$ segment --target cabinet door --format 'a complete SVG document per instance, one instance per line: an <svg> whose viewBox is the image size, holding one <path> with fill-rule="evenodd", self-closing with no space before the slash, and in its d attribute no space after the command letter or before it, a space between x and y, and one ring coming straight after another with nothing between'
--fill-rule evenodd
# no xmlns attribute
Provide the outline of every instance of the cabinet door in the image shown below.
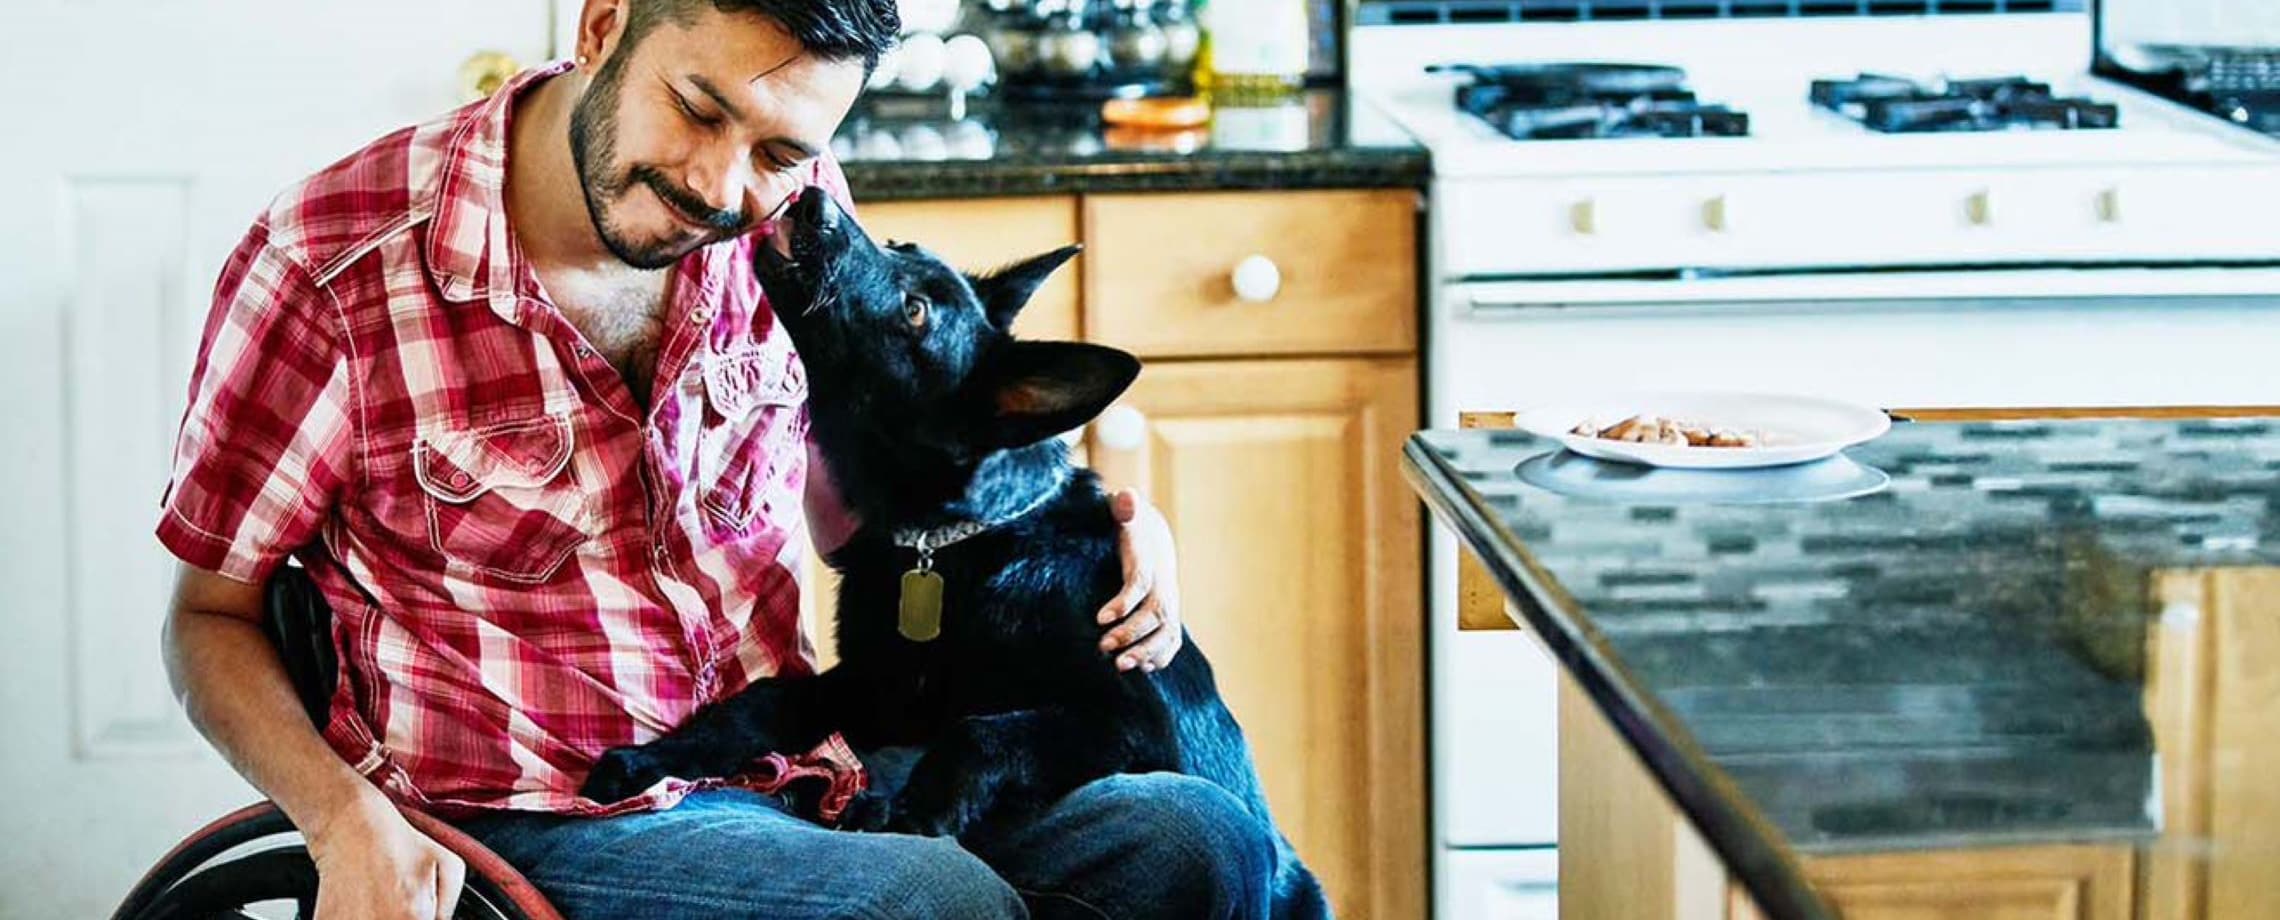
<svg viewBox="0 0 2280 920"><path fill-rule="evenodd" d="M1246 732L1278 822L1328 889L1339 915L1353 917L1423 917L1426 795L1423 747L1421 542L1418 507L1399 477L1399 448L1418 421L1415 361L1399 359L1201 361L1151 364L1122 402L1092 428L1093 464L1112 485L1138 486L1167 517L1178 540L1183 616L1195 642L1209 655L1222 694Z"/></svg>
<svg viewBox="0 0 2280 920"><path fill-rule="evenodd" d="M993 199L894 201L858 205L858 221L874 239L916 242L963 271L977 274L1078 241L1078 204L1072 196ZM1081 255L1058 270L1050 281L1038 290L1015 324L1014 331L1024 338L1056 340L1078 339L1078 282L1087 257Z"/></svg>

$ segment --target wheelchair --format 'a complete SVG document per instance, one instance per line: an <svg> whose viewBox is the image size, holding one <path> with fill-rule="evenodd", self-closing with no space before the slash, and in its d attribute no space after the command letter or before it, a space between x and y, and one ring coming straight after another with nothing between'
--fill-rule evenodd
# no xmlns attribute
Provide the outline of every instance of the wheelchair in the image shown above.
<svg viewBox="0 0 2280 920"><path fill-rule="evenodd" d="M176 918L314 918L318 877L304 839L275 805L264 802L237 810L206 825L165 854L126 896L112 920L172 920ZM331 612L304 568L281 566L264 587L262 629L277 650L308 716L321 727L339 674L331 640ZM466 863L464 888L454 916L463 920L561 920L560 916L518 871L472 838L432 816L406 808L404 815L414 827L457 855Z"/></svg>

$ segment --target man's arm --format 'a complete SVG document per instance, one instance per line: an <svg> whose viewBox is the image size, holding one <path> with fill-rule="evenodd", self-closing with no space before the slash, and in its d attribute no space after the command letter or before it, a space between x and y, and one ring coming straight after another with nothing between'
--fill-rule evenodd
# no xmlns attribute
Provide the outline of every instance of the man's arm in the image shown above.
<svg viewBox="0 0 2280 920"><path fill-rule="evenodd" d="M262 601L261 588L186 564L180 566L162 643L171 686L195 726L249 782L275 802L304 834L321 875L317 915L328 920L449 917L459 895L465 867L459 858L412 828L383 794L338 757L311 726L277 654L258 625Z"/></svg>

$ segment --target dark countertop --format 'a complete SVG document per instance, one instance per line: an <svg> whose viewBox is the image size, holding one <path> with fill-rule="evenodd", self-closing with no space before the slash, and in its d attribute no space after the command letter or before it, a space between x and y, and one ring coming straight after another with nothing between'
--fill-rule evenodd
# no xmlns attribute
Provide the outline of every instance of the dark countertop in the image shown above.
<svg viewBox="0 0 2280 920"><path fill-rule="evenodd" d="M1520 613L1771 916L1826 916L1798 873L1795 854L1881 852L2029 843L2115 842L2142 847L2165 835L2156 733L2147 718L2149 635L2172 629L2147 588L2156 570L2280 566L2280 419L2201 422L1898 423L1884 438L1848 451L1851 460L1891 475L1883 490L1839 501L1739 504L1573 498L1535 485L1551 462L1591 464L1525 432L1425 431L1407 444L1404 468L1427 503L1486 564ZM2280 728L2278 715L2256 731L2260 750ZM1620 480L1638 468L1606 466L1591 471ZM2280 597L2258 609L2258 618L2280 617ZM2279 836L2256 847L2275 853Z"/></svg>
<svg viewBox="0 0 2280 920"><path fill-rule="evenodd" d="M1210 126L1185 132L1136 132L1102 125L1096 105L1069 106L975 100L963 121L950 121L940 100L885 97L867 99L848 118L832 144L858 201L1134 191L1403 187L1422 188L1431 175L1426 152L1390 121L1336 89L1316 89L1293 104L1272 108L1220 108Z"/></svg>

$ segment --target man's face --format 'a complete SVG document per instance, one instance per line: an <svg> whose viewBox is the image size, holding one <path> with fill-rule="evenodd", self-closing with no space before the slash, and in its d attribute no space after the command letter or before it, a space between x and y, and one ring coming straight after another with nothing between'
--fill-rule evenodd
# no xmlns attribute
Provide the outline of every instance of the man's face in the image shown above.
<svg viewBox="0 0 2280 920"><path fill-rule="evenodd" d="M759 14L718 12L707 7L686 24L661 21L632 48L619 43L608 55L572 112L571 148L590 215L604 244L622 261L645 270L666 267L696 248L753 229L814 178L814 165L865 82L860 61L827 62L806 54L788 33Z"/></svg>

